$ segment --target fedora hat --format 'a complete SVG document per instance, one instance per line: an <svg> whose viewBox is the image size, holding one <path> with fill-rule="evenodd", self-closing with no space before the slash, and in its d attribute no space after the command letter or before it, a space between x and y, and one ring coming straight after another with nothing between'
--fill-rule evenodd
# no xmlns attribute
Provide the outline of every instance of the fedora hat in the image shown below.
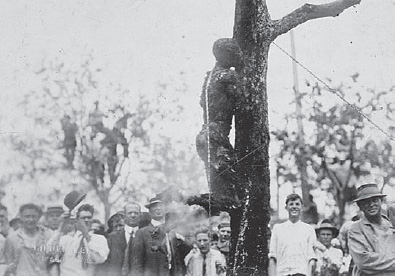
<svg viewBox="0 0 395 276"><path fill-rule="evenodd" d="M333 238L337 237L339 233L339 230L328 220L326 219L322 221L318 228L315 229L317 234L319 234L320 230L325 230L323 229L331 230L333 234Z"/></svg>
<svg viewBox="0 0 395 276"><path fill-rule="evenodd" d="M357 190L357 196L355 200L352 202L358 202L358 201L374 197L385 197L386 195L381 193L379 189L377 184L363 184L365 185L361 185Z"/></svg>
<svg viewBox="0 0 395 276"><path fill-rule="evenodd" d="M76 191L72 191L65 196L64 201L65 206L67 206L68 207L70 211L74 209L86 196L88 194L80 194L80 193Z"/></svg>
<svg viewBox="0 0 395 276"><path fill-rule="evenodd" d="M156 197L150 199L148 204L144 206L147 208L148 209L154 204L159 203L163 203L163 201Z"/></svg>

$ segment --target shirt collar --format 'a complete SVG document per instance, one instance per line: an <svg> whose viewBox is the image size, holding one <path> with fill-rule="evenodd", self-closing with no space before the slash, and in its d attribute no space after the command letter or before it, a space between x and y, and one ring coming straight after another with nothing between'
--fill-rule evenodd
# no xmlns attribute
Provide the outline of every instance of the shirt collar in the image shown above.
<svg viewBox="0 0 395 276"><path fill-rule="evenodd" d="M151 224L155 227L156 227L163 224L163 221L159 221L152 219L151 220Z"/></svg>
<svg viewBox="0 0 395 276"><path fill-rule="evenodd" d="M138 226L134 227L132 227L128 225L125 224L125 225L124 229L126 233L131 234L132 232L136 232L138 228Z"/></svg>

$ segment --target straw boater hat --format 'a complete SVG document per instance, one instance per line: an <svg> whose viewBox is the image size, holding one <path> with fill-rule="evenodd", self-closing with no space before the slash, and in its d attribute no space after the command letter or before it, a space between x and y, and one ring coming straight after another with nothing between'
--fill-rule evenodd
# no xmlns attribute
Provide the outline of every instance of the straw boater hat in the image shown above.
<svg viewBox="0 0 395 276"><path fill-rule="evenodd" d="M316 233L319 234L320 230L327 229L327 230L331 230L333 234L333 238L337 237L339 233L339 231L329 220L325 219L326 220L323 220L318 228L316 228Z"/></svg>
<svg viewBox="0 0 395 276"><path fill-rule="evenodd" d="M51 213L60 213L60 214L64 213L64 210L62 206L60 205L52 205L47 207L46 215L50 214Z"/></svg>
<svg viewBox="0 0 395 276"><path fill-rule="evenodd" d="M148 209L154 204L159 203L163 203L162 200L158 199L160 198L155 197L150 199L148 204L144 206Z"/></svg>
<svg viewBox="0 0 395 276"><path fill-rule="evenodd" d="M385 197L386 195L381 193L379 189L377 184L363 184L365 185L361 185L357 190L357 198L353 201L356 202L357 202L361 200L368 199L374 197Z"/></svg>

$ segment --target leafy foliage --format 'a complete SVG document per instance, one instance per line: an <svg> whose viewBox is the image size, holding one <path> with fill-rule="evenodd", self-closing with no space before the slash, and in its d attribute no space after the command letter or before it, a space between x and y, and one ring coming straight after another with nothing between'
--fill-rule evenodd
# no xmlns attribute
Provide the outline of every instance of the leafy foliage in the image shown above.
<svg viewBox="0 0 395 276"><path fill-rule="evenodd" d="M390 141L385 139L379 140L371 135L371 125L361 116L357 110L371 117L379 110L385 114L384 118L393 119L393 110L389 98L395 87L378 93L373 90L369 90L363 93L357 91L351 86L339 85L335 90L344 97L356 99L355 109L343 102L328 101L328 94L337 99L327 88L315 84L311 89L311 94L302 94L303 110L303 122L305 129L304 139L305 143L304 148L300 148L298 144L298 133L292 126L292 120L295 119L296 114L288 114L286 118L288 127L271 132L282 146L276 159L277 173L280 185L287 182L294 183L299 182L300 176L295 165L300 161L303 154L307 163L308 181L312 188L324 190L331 194L336 201L340 216L344 215L345 203L351 200L355 192L355 186L365 176L375 173L383 176L384 184L395 185L395 171L392 166L394 159L393 147Z"/></svg>

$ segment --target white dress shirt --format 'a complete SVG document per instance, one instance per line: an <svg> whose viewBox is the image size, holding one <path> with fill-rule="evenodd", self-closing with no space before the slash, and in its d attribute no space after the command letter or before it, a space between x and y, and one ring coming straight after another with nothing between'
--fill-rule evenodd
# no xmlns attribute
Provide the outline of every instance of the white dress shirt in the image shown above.
<svg viewBox="0 0 395 276"><path fill-rule="evenodd" d="M124 231L125 229L125 235L126 243L128 243L132 233L133 233L133 236L132 237L134 238L136 231L139 229L138 226L134 227L132 227L128 225L125 224Z"/></svg>
<svg viewBox="0 0 395 276"><path fill-rule="evenodd" d="M308 271L308 264L311 259L316 259L314 250L314 246L316 243L316 234L314 229L312 226L300 221L293 223L289 220L283 223L274 225L270 243L269 258L275 258L277 263L276 268L278 276L300 273L306 275Z"/></svg>
<svg viewBox="0 0 395 276"><path fill-rule="evenodd" d="M87 251L87 258L88 268L83 270L81 256L78 252L80 249L80 245L82 237L82 233L79 231L75 232L69 233L61 237L59 241L59 245L64 253L60 263L60 276L93 276L95 272L95 264L103 263L107 258L109 251L106 238L104 236L95 234L90 232L91 241L87 242L84 238L84 244Z"/></svg>

